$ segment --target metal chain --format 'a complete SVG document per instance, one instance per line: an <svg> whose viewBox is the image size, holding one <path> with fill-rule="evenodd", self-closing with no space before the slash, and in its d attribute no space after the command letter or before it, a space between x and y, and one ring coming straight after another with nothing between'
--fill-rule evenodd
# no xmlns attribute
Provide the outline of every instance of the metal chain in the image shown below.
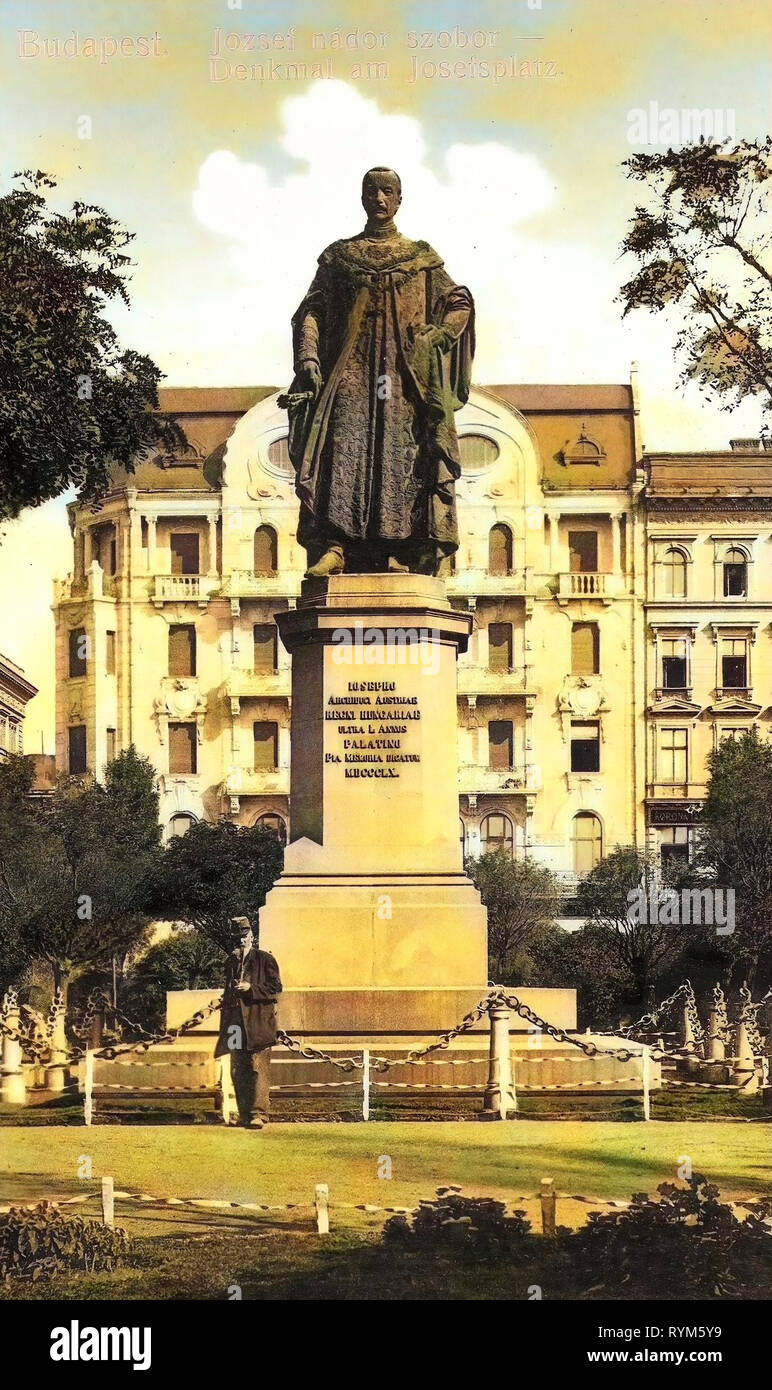
<svg viewBox="0 0 772 1390"><path fill-rule="evenodd" d="M547 1035L558 1041L562 1041L578 1048L589 1058L598 1055L614 1057L621 1061L631 1061L637 1054L626 1049L603 1049L572 1036L563 1029L544 1020L514 995L507 995L502 987L496 993L496 999L510 1008Z"/></svg>

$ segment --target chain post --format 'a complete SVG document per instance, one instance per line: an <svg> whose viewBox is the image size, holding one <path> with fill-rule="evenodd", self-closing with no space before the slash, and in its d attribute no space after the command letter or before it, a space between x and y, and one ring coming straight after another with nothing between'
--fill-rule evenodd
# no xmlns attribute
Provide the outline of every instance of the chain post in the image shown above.
<svg viewBox="0 0 772 1390"><path fill-rule="evenodd" d="M16 992L10 990L4 1000L3 1018L2 1063L2 1080L0 1084L0 1097L5 1104L26 1105L26 1081L23 1068L23 1053L19 1032L21 1017Z"/></svg>
<svg viewBox="0 0 772 1390"><path fill-rule="evenodd" d="M66 1086L65 1072L68 1060L67 1044L65 1030L65 1010L61 994L58 990L51 1008L49 1020L50 1034L50 1053L45 1072L45 1086L50 1092L59 1093L64 1091Z"/></svg>
<svg viewBox="0 0 772 1390"><path fill-rule="evenodd" d="M540 1198L542 1221L542 1232L545 1237L553 1238L556 1234L556 1193L553 1178L543 1177L540 1182Z"/></svg>
<svg viewBox="0 0 772 1390"><path fill-rule="evenodd" d="M484 1109L490 1118L507 1119L508 1115L516 1112L516 1104L512 1089L510 1050L510 1009L501 997L494 997L489 1005L490 1027L489 1073L484 1095Z"/></svg>
<svg viewBox="0 0 772 1390"><path fill-rule="evenodd" d="M364 1122L369 1121L370 1113L371 1080L370 1067L370 1050L364 1047L362 1060L363 1082L362 1115Z"/></svg>

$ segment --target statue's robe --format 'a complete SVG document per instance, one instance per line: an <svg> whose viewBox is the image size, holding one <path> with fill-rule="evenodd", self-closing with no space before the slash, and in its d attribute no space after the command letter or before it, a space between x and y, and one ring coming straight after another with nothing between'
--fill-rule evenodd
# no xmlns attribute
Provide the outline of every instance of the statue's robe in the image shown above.
<svg viewBox="0 0 772 1390"><path fill-rule="evenodd" d="M307 549L323 550L330 541L388 544L395 552L418 543L435 545L440 555L452 553L459 546L454 484L461 471L454 414L468 399L474 344L473 301L468 289L453 284L436 252L425 242L413 242L394 232L383 238L361 235L334 243L321 254L315 277L292 322L295 372L305 358L318 361L324 386L317 400L290 408L289 446L301 508L298 538ZM416 331L428 323L441 331L441 343L431 347Z"/></svg>

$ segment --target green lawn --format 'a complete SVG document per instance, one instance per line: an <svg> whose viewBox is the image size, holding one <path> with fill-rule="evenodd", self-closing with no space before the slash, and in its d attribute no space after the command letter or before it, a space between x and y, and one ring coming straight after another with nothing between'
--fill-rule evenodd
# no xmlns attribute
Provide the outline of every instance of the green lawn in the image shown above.
<svg viewBox="0 0 772 1390"><path fill-rule="evenodd" d="M518 1201L536 1192L541 1176L553 1177L558 1191L610 1199L628 1198L635 1191L653 1192L661 1181L673 1180L685 1155L730 1198L754 1197L769 1191L769 1126L741 1121L626 1124L520 1120L505 1124L468 1122L272 1125L261 1133L205 1125L3 1128L0 1146L0 1201L51 1198L98 1190L101 1174L112 1174L117 1188L161 1196L219 1198L231 1201L298 1205L292 1210L262 1215L155 1207L149 1204L117 1204L116 1220L133 1238L127 1265L111 1274L69 1276L33 1284L10 1280L0 1298L226 1299L235 1284L246 1299L526 1299L533 1280L545 1283L545 1298L573 1297L564 1271L550 1264L549 1244L537 1236L526 1266L489 1267L388 1252L379 1243L384 1216L354 1212L344 1204L365 1202L380 1206L412 1206L444 1184L457 1184L469 1195L488 1195L524 1207L535 1231L540 1229L538 1200ZM331 1236L325 1240L316 1235L312 1206L315 1183L330 1184ZM558 1223L575 1227L586 1220L589 1207L564 1198L558 1201ZM93 1181L81 1183L76 1174L84 1156L91 1158ZM376 1169L385 1154L391 1159L392 1179L379 1179ZM97 1218L100 1204L91 1202L72 1211Z"/></svg>
<svg viewBox="0 0 772 1390"><path fill-rule="evenodd" d="M0 1149L0 1188L7 1198L83 1191L77 1168L82 1154L90 1156L94 1178L110 1173L117 1187L158 1195L214 1197L240 1202L311 1204L315 1183L329 1183L331 1202L410 1205L447 1183L508 1200L537 1190L541 1176L553 1177L559 1190L607 1198L628 1197L634 1191L651 1191L663 1180L674 1179L681 1155L689 1155L694 1171L704 1172L729 1195L758 1195L769 1186L769 1126L741 1121L626 1124L520 1120L504 1124L459 1122L317 1125L272 1124L262 1133L211 1126L99 1126L91 1128L3 1128ZM391 1158L391 1180L378 1178L379 1156Z"/></svg>

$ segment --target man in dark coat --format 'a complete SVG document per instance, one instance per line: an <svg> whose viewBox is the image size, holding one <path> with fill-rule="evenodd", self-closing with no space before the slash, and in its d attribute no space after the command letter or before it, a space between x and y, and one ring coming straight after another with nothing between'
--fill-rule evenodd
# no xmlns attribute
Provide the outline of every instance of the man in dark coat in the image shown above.
<svg viewBox="0 0 772 1390"><path fill-rule="evenodd" d="M458 547L455 484L461 470L454 414L468 399L474 344L473 301L467 288L455 284L430 244L402 237L393 221L402 197L399 177L393 170L377 167L365 174L361 196L368 223L359 235L333 243L320 256L316 276L293 319L294 381L284 401L289 409L289 446L300 504L298 539L309 553L309 575L322 576L348 571L409 570L434 574L442 558L451 555Z"/></svg>
<svg viewBox="0 0 772 1390"><path fill-rule="evenodd" d="M238 930L241 944L228 956L219 1034L215 1052L216 1057L230 1055L230 1066L240 1121L246 1127L261 1129L268 1119L270 1104L270 1050L276 1039L276 1000L282 989L278 965L272 954L258 948L248 918L234 918L234 927Z"/></svg>

